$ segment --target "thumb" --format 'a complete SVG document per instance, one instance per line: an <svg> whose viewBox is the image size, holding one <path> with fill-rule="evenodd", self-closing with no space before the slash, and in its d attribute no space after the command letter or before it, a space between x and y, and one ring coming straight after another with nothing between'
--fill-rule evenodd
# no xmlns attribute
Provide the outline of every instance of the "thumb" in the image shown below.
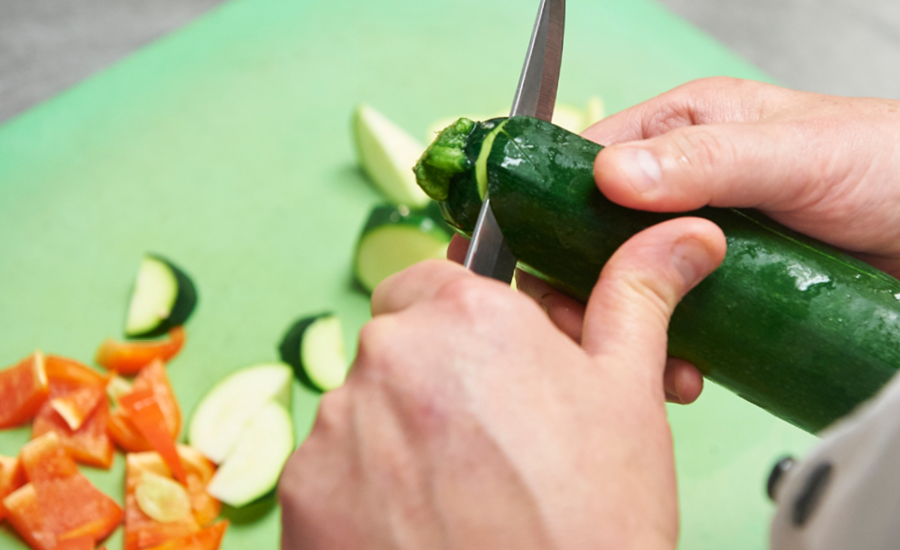
<svg viewBox="0 0 900 550"><path fill-rule="evenodd" d="M658 385L662 396L663 375L667 357L667 331L670 318L677 304L685 294L718 266L725 257L726 243L722 232L715 224L703 219L686 217L670 220L640 232L622 245L606 264L586 306L582 347L593 356L625 365L637 376L648 376Z"/></svg>
<svg viewBox="0 0 900 550"><path fill-rule="evenodd" d="M810 140L788 134L789 130L781 126L746 123L728 123L683 127L647 140L628 142L608 147L598 155L594 166L595 178L601 190L609 199L626 207L663 212L689 211L707 205L723 207L752 207L773 211L791 209L810 196L807 186L823 178L805 172L814 170L818 163L810 162Z"/></svg>

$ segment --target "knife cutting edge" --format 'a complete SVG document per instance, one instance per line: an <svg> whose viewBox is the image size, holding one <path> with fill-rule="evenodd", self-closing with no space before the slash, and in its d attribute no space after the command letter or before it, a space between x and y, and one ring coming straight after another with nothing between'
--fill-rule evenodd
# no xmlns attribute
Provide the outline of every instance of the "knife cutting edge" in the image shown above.
<svg viewBox="0 0 900 550"><path fill-rule="evenodd" d="M552 119L556 96L562 53L565 13L565 0L541 0L540 6L509 117L522 115L535 117L548 121ZM508 247L490 206L490 196L486 193L472 236L464 263L465 267L478 274L510 283L516 267L516 259Z"/></svg>

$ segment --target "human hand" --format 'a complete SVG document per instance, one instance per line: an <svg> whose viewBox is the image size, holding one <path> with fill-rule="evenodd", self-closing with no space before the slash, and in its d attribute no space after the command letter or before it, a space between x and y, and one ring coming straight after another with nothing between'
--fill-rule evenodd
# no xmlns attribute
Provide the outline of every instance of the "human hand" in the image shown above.
<svg viewBox="0 0 900 550"><path fill-rule="evenodd" d="M594 175L602 192L614 202L637 209L664 212L686 211L706 206L756 208L789 227L843 249L894 276L900 276L900 128L900 101L868 98L846 98L793 91L762 83L726 78L712 78L692 82L604 119L582 133L584 137L608 146L597 156ZM560 326L579 327L578 303L527 275L518 287L542 303L550 315ZM697 398L702 390L702 375L693 366L674 358L667 369L666 386L671 401L687 403Z"/></svg>
<svg viewBox="0 0 900 550"><path fill-rule="evenodd" d="M515 275L517 289L534 300L545 312L549 318L560 331L577 343L581 343L584 322L585 304L559 291L532 275L517 269ZM680 404L690 404L698 399L703 389L704 379L699 370L688 362L675 358L668 358L663 377L665 395L668 402ZM447 255L448 259L462 264L468 248L469 241L460 235L455 235L451 241Z"/></svg>
<svg viewBox="0 0 900 550"><path fill-rule="evenodd" d="M900 276L900 149L900 100L849 98L794 91L767 84L727 78L696 80L599 122L584 132L584 137L607 145L595 162L595 176L601 190L610 200L635 209L665 212L689 211L703 206L756 208L786 226L842 249L895 276Z"/></svg>
<svg viewBox="0 0 900 550"><path fill-rule="evenodd" d="M666 418L663 387L667 322L679 298L720 263L726 249L721 231L708 221L684 217L646 230L626 243L607 264L587 306L581 347L556 328L533 302L496 281L476 276L451 262L425 262L388 279L373 293L373 320L362 329L357 357L344 387L324 395L312 433L287 464L280 483L284 549L516 548L673 550L677 540L677 504L671 436Z"/></svg>

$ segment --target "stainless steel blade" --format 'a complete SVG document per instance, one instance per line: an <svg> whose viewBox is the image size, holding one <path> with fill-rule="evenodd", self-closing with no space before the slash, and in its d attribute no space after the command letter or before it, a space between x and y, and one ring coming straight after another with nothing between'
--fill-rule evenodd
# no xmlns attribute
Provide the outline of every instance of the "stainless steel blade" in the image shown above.
<svg viewBox="0 0 900 550"><path fill-rule="evenodd" d="M527 115L551 121L554 108L562 53L565 12L565 0L541 0L540 6L510 114L510 116ZM476 273L509 283L512 279L515 270L516 260L505 241L490 206L490 198L486 193L463 266Z"/></svg>
<svg viewBox="0 0 900 550"><path fill-rule="evenodd" d="M479 214L465 259L464 266L476 273L509 283L511 282L516 266L516 259L509 249L490 207L490 199L486 197Z"/></svg>

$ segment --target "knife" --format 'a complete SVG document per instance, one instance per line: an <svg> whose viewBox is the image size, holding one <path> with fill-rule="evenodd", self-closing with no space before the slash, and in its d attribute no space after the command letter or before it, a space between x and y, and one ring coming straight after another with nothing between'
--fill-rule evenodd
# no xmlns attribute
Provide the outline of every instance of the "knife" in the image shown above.
<svg viewBox="0 0 900 550"><path fill-rule="evenodd" d="M525 115L551 121L555 103L562 53L565 12L565 0L541 0L540 6L509 117ZM511 282L516 266L516 259L508 247L491 209L489 196L486 192L464 262L465 267L480 275L487 276L507 283Z"/></svg>

